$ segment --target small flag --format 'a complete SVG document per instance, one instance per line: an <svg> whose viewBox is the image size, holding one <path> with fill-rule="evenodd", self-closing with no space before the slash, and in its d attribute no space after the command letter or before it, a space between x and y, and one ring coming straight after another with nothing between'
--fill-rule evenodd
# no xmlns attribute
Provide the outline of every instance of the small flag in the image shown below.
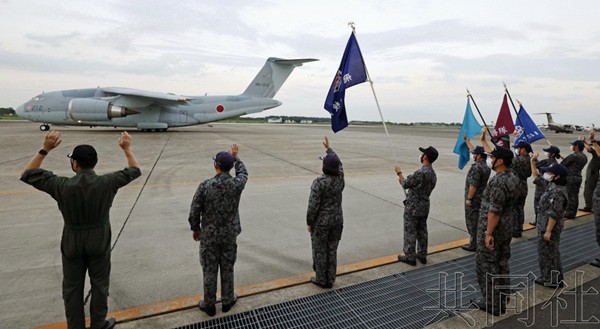
<svg viewBox="0 0 600 329"><path fill-rule="evenodd" d="M360 83L365 82L367 78L365 66L360 49L355 37L354 32L352 32L347 44L340 66L335 76L325 102L324 107L331 115L332 131L337 132L348 126L348 121L345 106L345 89Z"/></svg>
<svg viewBox="0 0 600 329"><path fill-rule="evenodd" d="M510 148L509 135L515 131L515 126L514 126L508 105L506 93L504 96L502 105L497 119L493 133L492 140L496 145L506 148Z"/></svg>
<svg viewBox="0 0 600 329"><path fill-rule="evenodd" d="M453 152L459 155L458 168L462 170L468 162L470 158L470 153L469 148L464 139L464 132L468 133L467 134L467 138L470 139L475 136L481 131L482 127L477 121L472 111L470 104L470 100L467 98L467 104L460 132Z"/></svg>
<svg viewBox="0 0 600 329"><path fill-rule="evenodd" d="M514 141L514 146L521 141L526 141L532 143L538 140L546 138L544 135L528 114L522 105L520 105L517 121L516 119L515 124L515 128L517 132L517 135Z"/></svg>

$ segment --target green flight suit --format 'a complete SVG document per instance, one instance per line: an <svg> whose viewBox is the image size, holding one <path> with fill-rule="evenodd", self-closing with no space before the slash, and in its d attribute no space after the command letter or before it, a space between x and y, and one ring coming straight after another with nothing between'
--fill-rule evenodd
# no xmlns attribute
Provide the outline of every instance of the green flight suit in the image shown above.
<svg viewBox="0 0 600 329"><path fill-rule="evenodd" d="M109 211L118 189L126 185L141 175L140 169L136 167L129 167L119 171L99 176L92 170L82 170L72 177L61 177L43 169L31 169L22 174L21 180L51 195L56 201L64 219L61 247L63 274L63 297L68 328L85 328L84 295L85 274L88 270L92 289L90 308L91 328L102 328L105 323L108 308L107 303L110 273L111 237L111 228L109 218Z"/></svg>

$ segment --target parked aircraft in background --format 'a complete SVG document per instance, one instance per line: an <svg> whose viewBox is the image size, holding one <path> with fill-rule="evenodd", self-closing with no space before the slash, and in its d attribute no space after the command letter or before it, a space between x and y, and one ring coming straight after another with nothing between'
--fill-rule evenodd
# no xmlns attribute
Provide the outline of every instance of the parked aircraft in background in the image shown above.
<svg viewBox="0 0 600 329"><path fill-rule="evenodd" d="M586 126L584 130L587 132L595 131L596 132L600 132L600 128L599 127L595 127L594 123L593 125L592 123L591 126Z"/></svg>
<svg viewBox="0 0 600 329"><path fill-rule="evenodd" d="M565 124L555 123L553 120L552 114L554 114L555 113L550 113L544 112L546 113L535 113L538 114L545 114L547 117L548 124L548 128L546 129L551 130L556 132L554 133L562 133L560 132L569 133L573 133L576 129L574 125L569 124Z"/></svg>
<svg viewBox="0 0 600 329"><path fill-rule="evenodd" d="M67 126L96 126L137 128L146 131L165 131L170 127L189 126L217 121L274 108L282 104L273 98L294 68L318 59L283 59L271 57L243 93L239 95L221 96L185 96L118 87L104 87L46 92L36 96L16 109L17 115L31 121L40 122L40 130L45 131L50 129L49 124Z"/></svg>

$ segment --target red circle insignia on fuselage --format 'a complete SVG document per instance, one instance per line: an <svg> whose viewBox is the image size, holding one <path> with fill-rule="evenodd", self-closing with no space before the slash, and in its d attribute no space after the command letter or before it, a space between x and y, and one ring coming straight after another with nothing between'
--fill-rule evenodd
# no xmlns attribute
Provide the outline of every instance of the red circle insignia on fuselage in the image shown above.
<svg viewBox="0 0 600 329"><path fill-rule="evenodd" d="M224 111L224 106L220 104L216 106L216 111L220 113Z"/></svg>

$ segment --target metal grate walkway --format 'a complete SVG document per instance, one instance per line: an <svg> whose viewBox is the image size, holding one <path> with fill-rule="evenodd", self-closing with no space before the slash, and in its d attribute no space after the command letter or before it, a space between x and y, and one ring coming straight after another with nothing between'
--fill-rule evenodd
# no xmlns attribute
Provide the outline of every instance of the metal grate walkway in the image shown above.
<svg viewBox="0 0 600 329"><path fill-rule="evenodd" d="M470 255L465 257L426 267L306 297L181 327L178 329L217 328L391 328L419 328L443 320L474 308L470 304L471 298L481 298L475 272L475 255ZM561 252L564 271L572 270L600 256L594 233L595 229L593 221L563 231L561 239ZM512 244L510 265L511 275L518 275L523 277L510 279L514 290L522 290L528 286L539 273L537 249L537 238Z"/></svg>

